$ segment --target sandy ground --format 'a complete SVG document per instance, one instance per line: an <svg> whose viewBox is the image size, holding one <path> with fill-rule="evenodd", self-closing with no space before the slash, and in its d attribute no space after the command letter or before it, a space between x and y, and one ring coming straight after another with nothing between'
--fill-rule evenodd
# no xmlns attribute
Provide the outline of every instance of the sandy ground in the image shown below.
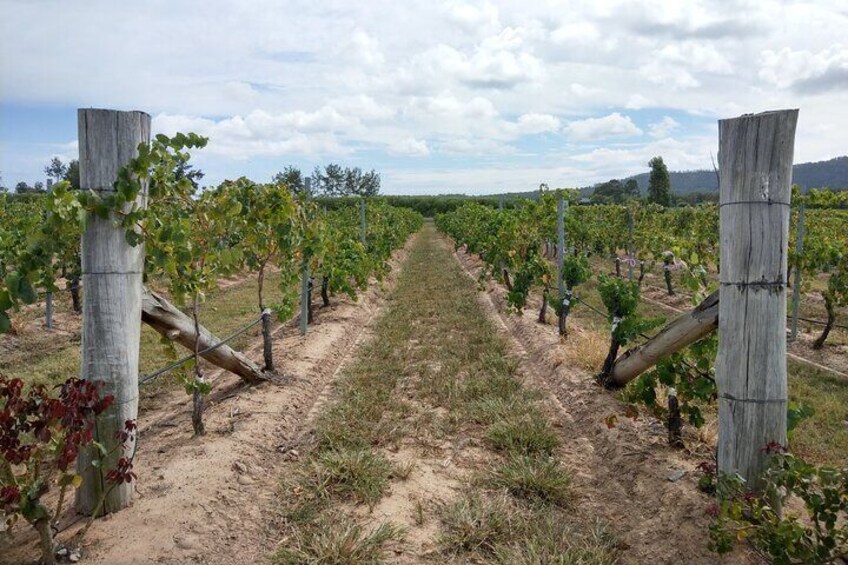
<svg viewBox="0 0 848 565"><path fill-rule="evenodd" d="M341 363L353 350L383 302L396 276L396 269L403 261L413 239L392 257L392 271L382 283L373 282L356 302L337 296L330 307L316 310L316 321L305 338L299 335L297 318L278 327L275 332L274 358L287 380L282 384L267 383L252 387L244 386L235 375L209 373L214 385L205 414L207 436L193 439L190 418L190 398L180 389L164 395L159 408L140 415L141 429L135 467L138 477L136 495L131 507L95 523L86 537L83 560L87 563L120 564L151 563L261 563L271 551L266 533L269 506L274 505L282 464L297 453L291 447L300 435L312 406L332 381ZM34 563L38 553L34 537L29 527L18 526L6 547L0 546L0 563ZM60 534L60 541L67 539L79 526L77 522ZM247 354L261 359L261 340ZM69 512L60 523L66 524L76 519Z"/></svg>

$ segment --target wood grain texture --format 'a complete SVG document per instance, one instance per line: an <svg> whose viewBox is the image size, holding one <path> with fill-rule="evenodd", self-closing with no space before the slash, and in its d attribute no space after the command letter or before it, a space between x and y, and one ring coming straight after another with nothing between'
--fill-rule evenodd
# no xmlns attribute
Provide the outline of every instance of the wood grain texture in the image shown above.
<svg viewBox="0 0 848 565"><path fill-rule="evenodd" d="M719 348L716 366L716 377L719 395L719 430L718 463L720 472L738 474L755 490L761 487L761 475L767 459L763 449L770 441L786 445L787 394L786 341L786 292L787 252L794 141L798 110L783 110L719 121L720 207L720 267Z"/></svg>
<svg viewBox="0 0 848 565"><path fill-rule="evenodd" d="M643 344L628 350L616 360L611 376L612 383L617 386L623 386L656 364L659 359L669 356L706 336L717 329L719 306L719 292L716 291L709 296L691 312L682 315L668 324L658 333Z"/></svg>
<svg viewBox="0 0 848 565"><path fill-rule="evenodd" d="M105 472L115 467L118 458L133 455L135 447L131 442L123 449L116 447L115 433L123 428L125 421L137 419L142 280L144 249L142 245L134 247L127 244L125 230L116 223L114 217L104 219L89 214L81 244L82 282L86 292L83 308L81 351L81 378L102 383L101 394L115 396L110 408L98 417L95 428L95 439L111 452L98 469L90 464L96 457L93 448L80 453L77 466L84 479L77 493L77 511L89 515L95 510L103 492L107 492L102 513L111 513L129 505L134 487L127 483L113 487L105 480ZM112 190L119 170L137 155L138 144L150 141L150 116L142 112L121 112L109 110L79 109L78 114L80 165L80 186L82 190L93 190L104 194ZM136 203L145 207L147 188L144 184Z"/></svg>
<svg viewBox="0 0 848 565"><path fill-rule="evenodd" d="M142 321L159 333L194 352L196 335L193 318L183 312L161 295L145 288L142 295ZM246 356L227 345L223 345L200 356L213 364L237 375L250 384L267 380L262 370ZM201 325L199 347L202 352L222 341Z"/></svg>

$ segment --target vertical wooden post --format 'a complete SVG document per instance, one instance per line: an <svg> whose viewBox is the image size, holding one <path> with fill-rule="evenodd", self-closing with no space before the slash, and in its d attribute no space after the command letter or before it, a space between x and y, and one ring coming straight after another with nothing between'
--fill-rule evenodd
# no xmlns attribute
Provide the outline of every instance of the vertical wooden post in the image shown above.
<svg viewBox="0 0 848 565"><path fill-rule="evenodd" d="M78 459L78 470L84 477L76 499L77 510L85 515L94 512L103 493L108 491L102 509L103 513L111 513L129 505L134 486L126 483L112 487L105 479L106 472L115 467L119 458L133 455L136 446L129 444L122 450L115 436L127 420L136 420L138 404L138 375L144 254L143 244L133 247L127 243L125 229L117 225L114 215L105 219L89 214L81 244L82 280L86 293L83 309L81 352L81 378L102 383L101 394L114 396L114 403L96 419L95 438L110 454L95 468L91 461L102 457L92 448L81 452ZM78 113L80 184L81 190L90 190L105 196L112 192L120 169L136 156L139 144L150 142L150 116L142 112L122 112L110 110L80 109ZM134 204L146 207L147 187L145 182L136 202L127 204L127 209Z"/></svg>
<svg viewBox="0 0 848 565"><path fill-rule="evenodd" d="M309 295L310 275L307 260L304 258L302 274L301 297L300 328L301 335L305 336L307 334L307 330L309 315Z"/></svg>
<svg viewBox="0 0 848 565"><path fill-rule="evenodd" d="M48 329L53 329L53 309L54 311L53 302L53 292L46 292L45 318L45 322Z"/></svg>
<svg viewBox="0 0 848 565"><path fill-rule="evenodd" d="M787 253L793 152L798 110L783 110L719 121L720 204L720 262L719 347L716 368L719 403L718 465L721 472L740 475L754 491L762 488L761 476L766 462L765 446L770 443L786 444L787 400L786 338L785 334Z"/></svg>
<svg viewBox="0 0 848 565"><path fill-rule="evenodd" d="M264 371L274 371L271 331L271 317L272 311L268 308L264 308L261 315L262 321L263 347Z"/></svg>
<svg viewBox="0 0 848 565"><path fill-rule="evenodd" d="M799 308L801 277L801 265L800 263L803 251L804 229L804 223L805 203L802 201L799 208L798 214L798 222L796 236L796 261L793 286L793 310L791 332L791 340L795 341L797 337Z"/></svg>

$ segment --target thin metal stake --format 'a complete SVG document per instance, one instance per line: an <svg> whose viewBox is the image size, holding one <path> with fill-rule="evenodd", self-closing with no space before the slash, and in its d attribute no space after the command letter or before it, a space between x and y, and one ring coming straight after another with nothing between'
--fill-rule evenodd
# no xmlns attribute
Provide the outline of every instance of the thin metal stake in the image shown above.
<svg viewBox="0 0 848 565"><path fill-rule="evenodd" d="M795 273L793 287L793 311L790 341L794 341L797 337L799 313L800 287L801 283L801 268L800 261L803 250L804 230L804 221L805 203L801 202L799 209L798 224L796 238L796 256Z"/></svg>
<svg viewBox="0 0 848 565"><path fill-rule="evenodd" d="M564 215L565 201L560 193L557 202L557 270L558 292L559 300L562 301L565 295L565 289L563 276L564 264L565 243L564 228Z"/></svg>

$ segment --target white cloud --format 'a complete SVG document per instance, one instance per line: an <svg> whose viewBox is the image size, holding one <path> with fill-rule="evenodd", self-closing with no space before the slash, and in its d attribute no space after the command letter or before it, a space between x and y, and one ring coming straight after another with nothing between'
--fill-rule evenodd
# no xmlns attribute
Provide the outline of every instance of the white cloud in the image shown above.
<svg viewBox="0 0 848 565"><path fill-rule="evenodd" d="M205 152L244 160L252 156L278 156L292 154L306 155L345 154L351 151L342 146L334 130L356 124L357 120L345 118L331 108L325 107L311 113L299 111L290 113L273 115L262 111L255 111L244 117L236 116L215 121L210 119L181 115L159 114L152 119L154 132L172 135L178 132L194 132L210 138Z"/></svg>
<svg viewBox="0 0 848 565"><path fill-rule="evenodd" d="M396 155L419 157L424 157L430 155L430 150L425 140L419 140L410 137L393 144L389 148L389 153Z"/></svg>
<svg viewBox="0 0 848 565"><path fill-rule="evenodd" d="M430 153L427 159L403 162L424 178L441 163L478 171L479 186L494 182L492 170L556 170L566 160L573 180L624 176L644 167L644 153L668 151L669 167L710 167L704 137L713 141L716 118L783 107L801 107L796 158L816 161L844 153L844 132L848 130L848 49L845 38L848 13L836 0L792 3L779 0L704 0L670 3L665 0L599 0L595 2L507 2L503 0L438 0L434 3L267 0L178 0L167 5L138 3L0 0L0 50L1 102L15 113L16 127L0 131L0 168L6 176L19 174L31 182L52 153L72 156L62 145L76 134L70 119L19 131L18 124L46 108L108 107L149 111L160 130L198 131L210 137L207 181L218 182L220 175L265 174L258 163L300 155L304 167L343 155L366 167L389 168L397 156ZM587 159L586 143L605 151L624 158L603 164ZM633 122L648 107L655 123ZM36 144L25 141L50 132L53 136ZM156 30L156 41L147 41L150 29Z"/></svg>
<svg viewBox="0 0 848 565"><path fill-rule="evenodd" d="M633 122L629 117L616 112L600 118L592 118L571 122L565 128L565 132L571 140L579 142L596 141L618 137L628 137L637 136L643 133Z"/></svg>
<svg viewBox="0 0 848 565"><path fill-rule="evenodd" d="M643 95L637 93L630 96L627 100L625 104L625 109L631 109L636 110L651 106L651 101Z"/></svg>
<svg viewBox="0 0 848 565"><path fill-rule="evenodd" d="M848 48L838 44L817 52L805 50L796 51L786 46L779 51L764 50L761 57L762 66L759 72L759 77L768 84L782 88L793 87L797 90L813 93L835 89L848 90Z"/></svg>
<svg viewBox="0 0 848 565"><path fill-rule="evenodd" d="M680 127L680 125L676 120L666 115L663 119L658 122L650 124L649 128L649 136L656 138L660 138L667 137L671 132Z"/></svg>
<svg viewBox="0 0 848 565"><path fill-rule="evenodd" d="M461 27L464 31L473 33L482 31L486 33L491 33L500 28L499 15L498 8L488 2L480 4L471 4L463 2L447 2L441 6L448 19Z"/></svg>
<svg viewBox="0 0 848 565"><path fill-rule="evenodd" d="M414 57L410 65L401 68L398 72L398 79L408 90L412 91L436 84L455 82L472 89L511 89L523 83L537 81L543 73L543 62L525 48L522 29L506 27L496 34L485 38L472 49L463 49L442 43L435 46Z"/></svg>
<svg viewBox="0 0 848 565"><path fill-rule="evenodd" d="M560 120L556 117L549 114L530 113L520 116L517 122L517 130L519 134L526 135L557 131L560 126Z"/></svg>

